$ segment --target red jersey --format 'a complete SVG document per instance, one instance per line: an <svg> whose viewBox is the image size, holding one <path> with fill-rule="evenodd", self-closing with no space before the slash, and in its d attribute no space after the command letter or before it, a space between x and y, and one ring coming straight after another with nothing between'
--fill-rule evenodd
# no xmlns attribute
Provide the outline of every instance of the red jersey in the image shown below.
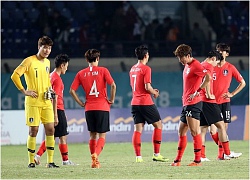
<svg viewBox="0 0 250 180"><path fill-rule="evenodd" d="M147 83L151 83L151 69L149 66L145 65L142 63L137 63L131 68L130 73L130 83L132 90L132 98L131 105L150 105L154 104L151 95L147 90L146 92L145 85Z"/></svg>
<svg viewBox="0 0 250 180"><path fill-rule="evenodd" d="M221 67L216 66L214 69L213 80L214 78L214 86L213 91L214 89L214 94L216 98L218 104L221 104L226 102L230 102L230 98L227 98L225 99L221 96L225 93L229 92L229 89L231 82L233 76L236 80L236 81L240 83L240 82L243 78L236 68L235 67L235 66L227 62Z"/></svg>
<svg viewBox="0 0 250 180"><path fill-rule="evenodd" d="M201 85L202 79L206 73L206 70L204 69L199 61L195 59L193 59L193 60L190 64L186 64L184 69L183 72L183 94L182 98L183 106L185 106L195 104L201 101L201 97L199 96L193 97L195 98L191 101L189 100L189 96L199 89L200 85Z"/></svg>
<svg viewBox="0 0 250 180"><path fill-rule="evenodd" d="M55 92L57 96L58 94L57 103L57 109L64 110L63 94L64 89L64 85L62 80L60 76L54 71L50 74L50 80L51 82L52 88Z"/></svg>
<svg viewBox="0 0 250 180"><path fill-rule="evenodd" d="M78 72L75 77L72 83L71 88L76 91L80 85L81 85L85 93L86 98L85 111L93 110L110 111L110 105L107 100L107 84L111 85L114 81L110 74L110 73L107 68L95 66L91 66L89 67L84 69Z"/></svg>
<svg viewBox="0 0 250 180"><path fill-rule="evenodd" d="M216 103L216 99L208 99L205 94L206 92L205 88L204 88L200 91L200 95L203 102L214 103ZM201 63L204 68L206 69L208 74L212 77L213 73L213 69L214 69L213 65L209 64L209 63L205 61ZM211 79L210 82L210 94L213 94L213 79Z"/></svg>

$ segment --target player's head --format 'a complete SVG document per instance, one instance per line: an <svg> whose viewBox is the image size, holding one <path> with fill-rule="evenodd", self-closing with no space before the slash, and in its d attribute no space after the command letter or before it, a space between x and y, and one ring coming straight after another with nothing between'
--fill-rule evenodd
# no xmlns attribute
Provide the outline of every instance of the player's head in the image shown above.
<svg viewBox="0 0 250 180"><path fill-rule="evenodd" d="M173 52L175 56L179 59L179 63L180 61L183 65L188 63L190 59L192 56L192 49L189 45L183 44L182 44L178 46L174 52Z"/></svg>
<svg viewBox="0 0 250 180"><path fill-rule="evenodd" d="M216 46L216 50L219 51L227 51L225 52L230 53L230 46L228 44L224 43L218 43Z"/></svg>
<svg viewBox="0 0 250 180"><path fill-rule="evenodd" d="M216 50L220 52L221 54L222 52L223 59L226 59L227 56L229 56L230 50L230 46L228 44L224 43L218 43L216 46Z"/></svg>
<svg viewBox="0 0 250 180"><path fill-rule="evenodd" d="M100 56L100 51L99 51L96 49L90 49L85 52L85 57L88 63L89 62L90 63L98 61Z"/></svg>
<svg viewBox="0 0 250 180"><path fill-rule="evenodd" d="M40 47L44 45L51 46L53 45L53 41L47 36L42 36L44 37L39 38L38 43L38 47Z"/></svg>
<svg viewBox="0 0 250 180"><path fill-rule="evenodd" d="M211 59L209 61L210 65L211 63L214 67L215 66L222 60L223 60L223 57L221 53L216 50L212 50L207 54L207 58Z"/></svg>
<svg viewBox="0 0 250 180"><path fill-rule="evenodd" d="M47 36L42 36L44 37L39 38L38 43L38 55L42 57L43 58L47 58L51 52L52 44L53 46L53 41Z"/></svg>
<svg viewBox="0 0 250 180"><path fill-rule="evenodd" d="M208 58L216 57L216 60L219 61L223 60L222 52L221 54L219 51L215 50L211 50L207 55Z"/></svg>
<svg viewBox="0 0 250 180"><path fill-rule="evenodd" d="M68 62L69 64L70 59L67 54L59 54L59 56L58 54L54 60L55 66L57 68L61 68L61 73L64 74L66 73L68 66Z"/></svg>
<svg viewBox="0 0 250 180"><path fill-rule="evenodd" d="M146 56L148 55L148 47L144 45L140 45L142 46L138 46L135 50L135 54L138 59L139 60L143 60L145 57ZM149 57L150 56L146 57L149 58Z"/></svg>

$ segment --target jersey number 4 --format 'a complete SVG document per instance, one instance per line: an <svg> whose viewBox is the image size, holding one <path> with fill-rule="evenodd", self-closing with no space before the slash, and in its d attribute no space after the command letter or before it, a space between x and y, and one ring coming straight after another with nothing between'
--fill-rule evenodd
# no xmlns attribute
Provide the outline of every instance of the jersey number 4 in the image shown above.
<svg viewBox="0 0 250 180"><path fill-rule="evenodd" d="M96 83L95 79L94 81L91 88L89 95L96 95L94 96L98 97L99 93L97 89Z"/></svg>

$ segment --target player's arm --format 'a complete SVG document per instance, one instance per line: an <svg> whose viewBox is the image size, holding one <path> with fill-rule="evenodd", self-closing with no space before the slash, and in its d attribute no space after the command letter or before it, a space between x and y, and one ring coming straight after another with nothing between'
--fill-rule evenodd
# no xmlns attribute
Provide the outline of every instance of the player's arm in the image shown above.
<svg viewBox="0 0 250 180"><path fill-rule="evenodd" d="M224 98L230 98L234 96L240 92L246 85L246 83L244 79L242 79L236 89L230 93L231 92L228 92L224 94L223 95Z"/></svg>
<svg viewBox="0 0 250 180"><path fill-rule="evenodd" d="M152 88L151 83L146 83L145 86L146 91L147 91L151 94L153 94L153 97L156 98L159 96L159 90L155 89L153 89L153 86Z"/></svg>
<svg viewBox="0 0 250 180"><path fill-rule="evenodd" d="M34 98L37 98L37 93L35 91L31 90L25 90L23 86L21 81L20 76L15 70L11 76L11 78L13 82L17 88L19 90L26 96L30 96Z"/></svg>
<svg viewBox="0 0 250 180"><path fill-rule="evenodd" d="M85 103L82 102L78 96L76 92L76 91L71 88L70 87L70 91L69 92L73 98L81 107L85 107Z"/></svg>
<svg viewBox="0 0 250 180"><path fill-rule="evenodd" d="M111 104L113 104L115 100L116 89L116 85L114 81L110 86L111 86L110 93L110 99L107 101Z"/></svg>
<svg viewBox="0 0 250 180"><path fill-rule="evenodd" d="M54 125L57 126L59 122L57 111L57 102L58 96L59 95L55 94L55 98L53 99L52 100L53 107L54 117Z"/></svg>

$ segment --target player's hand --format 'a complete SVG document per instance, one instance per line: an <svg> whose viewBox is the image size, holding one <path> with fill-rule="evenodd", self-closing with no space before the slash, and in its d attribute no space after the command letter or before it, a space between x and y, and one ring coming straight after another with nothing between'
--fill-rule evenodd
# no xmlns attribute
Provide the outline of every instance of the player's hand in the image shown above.
<svg viewBox="0 0 250 180"><path fill-rule="evenodd" d="M199 92L195 91L193 94L189 95L188 101L192 101L195 97L200 95Z"/></svg>
<svg viewBox="0 0 250 180"><path fill-rule="evenodd" d="M159 90L158 89L154 89L156 92L157 93L152 96L155 98L159 97Z"/></svg>
<svg viewBox="0 0 250 180"><path fill-rule="evenodd" d="M229 92L225 93L221 96L224 98L224 99L233 97L233 94Z"/></svg>
<svg viewBox="0 0 250 180"><path fill-rule="evenodd" d="M84 108L86 104L86 102L84 103L85 102L81 102L80 106Z"/></svg>
<svg viewBox="0 0 250 180"><path fill-rule="evenodd" d="M30 96L34 98L37 98L38 96L36 92L37 91L32 90L29 90L25 91L25 96Z"/></svg>
<svg viewBox="0 0 250 180"><path fill-rule="evenodd" d="M209 99L215 99L215 95L211 94L207 94L206 92L206 98Z"/></svg>
<svg viewBox="0 0 250 180"><path fill-rule="evenodd" d="M54 116L54 126L57 126L59 122L58 117L56 116Z"/></svg>
<svg viewBox="0 0 250 180"><path fill-rule="evenodd" d="M111 100L107 100L109 104L114 104L114 100L113 100L109 99Z"/></svg>

